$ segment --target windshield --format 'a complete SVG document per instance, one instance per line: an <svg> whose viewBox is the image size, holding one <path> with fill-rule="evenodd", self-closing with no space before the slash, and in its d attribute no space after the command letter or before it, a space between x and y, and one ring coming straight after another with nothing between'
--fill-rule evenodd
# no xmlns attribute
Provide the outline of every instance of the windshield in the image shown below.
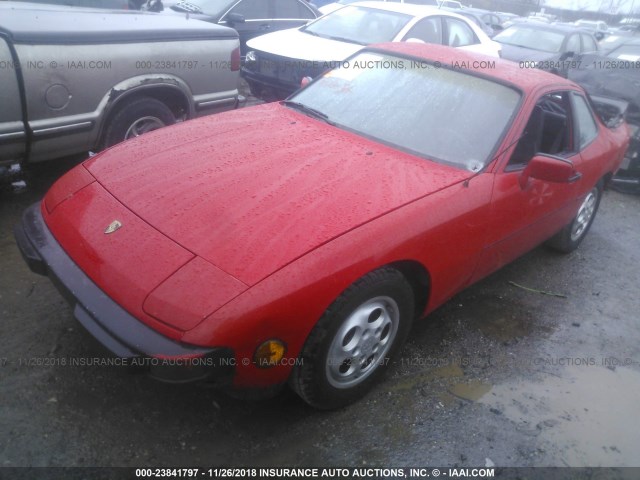
<svg viewBox="0 0 640 480"><path fill-rule="evenodd" d="M295 103L305 105L315 118L320 117L331 124L431 160L476 172L489 161L519 102L520 94L513 89L496 82L465 73L444 68L436 68L419 61L415 62L387 54L363 52L343 63L341 67L331 71L289 99Z"/></svg>
<svg viewBox="0 0 640 480"><path fill-rule="evenodd" d="M308 26L302 28L301 31L325 38L365 45L392 41L400 31L412 18L408 15L371 8L354 6L346 6L322 17Z"/></svg>
<svg viewBox="0 0 640 480"><path fill-rule="evenodd" d="M492 39L503 44L516 46L552 53L557 53L561 50L565 34L521 25L517 25L508 28L494 37Z"/></svg>

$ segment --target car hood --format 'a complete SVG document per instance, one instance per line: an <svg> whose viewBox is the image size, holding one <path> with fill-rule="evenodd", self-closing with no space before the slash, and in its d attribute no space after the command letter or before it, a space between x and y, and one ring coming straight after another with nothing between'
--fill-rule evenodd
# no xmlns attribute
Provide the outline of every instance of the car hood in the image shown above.
<svg viewBox="0 0 640 480"><path fill-rule="evenodd" d="M520 61L540 61L551 60L559 56L561 53L545 52L536 50L497 42L502 46L502 58L517 62Z"/></svg>
<svg viewBox="0 0 640 480"><path fill-rule="evenodd" d="M134 213L169 238L248 285L252 285L299 257L344 233L414 200L464 180L471 173L423 159L349 133L275 103L203 118L153 132L110 149L86 163L87 168L112 195Z"/></svg>
<svg viewBox="0 0 640 480"><path fill-rule="evenodd" d="M247 41L247 48L285 57L313 61L338 61L343 60L362 49L362 45L328 39L308 34L297 28L270 33Z"/></svg>

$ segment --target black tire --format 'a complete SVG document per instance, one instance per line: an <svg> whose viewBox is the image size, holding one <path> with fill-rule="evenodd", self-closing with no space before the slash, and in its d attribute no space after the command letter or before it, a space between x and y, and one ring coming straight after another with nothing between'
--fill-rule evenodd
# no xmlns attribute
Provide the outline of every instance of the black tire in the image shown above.
<svg viewBox="0 0 640 480"><path fill-rule="evenodd" d="M175 118L171 110L162 102L153 98L147 97L140 97L126 104L119 108L109 121L104 135L103 148L107 148L125 140L156 129L165 126L171 125L175 123Z"/></svg>
<svg viewBox="0 0 640 480"><path fill-rule="evenodd" d="M546 242L548 246L557 251L564 253L569 253L575 250L580 244L587 234L594 220L602 197L603 187L603 182L600 181L588 192L582 200L575 216L572 221L553 237Z"/></svg>
<svg viewBox="0 0 640 480"><path fill-rule="evenodd" d="M350 286L333 302L320 319L308 337L300 355L300 362L292 373L289 382L294 391L308 404L319 409L333 409L343 407L361 398L374 384L385 371L389 362L403 344L410 329L414 313L414 301L413 290L405 277L394 268L384 268L368 274ZM348 356L349 360L339 361ZM337 349L341 355L335 355Z"/></svg>

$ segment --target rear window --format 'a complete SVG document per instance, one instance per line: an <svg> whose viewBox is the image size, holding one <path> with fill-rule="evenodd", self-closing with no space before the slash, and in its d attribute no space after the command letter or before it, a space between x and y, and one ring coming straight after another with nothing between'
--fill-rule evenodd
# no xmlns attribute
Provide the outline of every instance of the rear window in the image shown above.
<svg viewBox="0 0 640 480"><path fill-rule="evenodd" d="M409 15L364 7L346 6L322 17L308 26L302 28L301 30L310 34L326 38L364 45L392 41L406 24L413 18Z"/></svg>
<svg viewBox="0 0 640 480"><path fill-rule="evenodd" d="M552 53L557 53L561 50L565 35L561 33L535 28L524 26L511 26L494 37L493 40L497 41L504 44L517 46Z"/></svg>

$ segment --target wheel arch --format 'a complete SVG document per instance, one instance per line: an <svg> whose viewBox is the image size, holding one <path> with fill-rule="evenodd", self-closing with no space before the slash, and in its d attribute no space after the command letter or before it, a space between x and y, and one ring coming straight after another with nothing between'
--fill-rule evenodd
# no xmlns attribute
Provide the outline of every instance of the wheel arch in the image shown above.
<svg viewBox="0 0 640 480"><path fill-rule="evenodd" d="M111 120L124 105L138 98L148 97L159 101L166 105L177 119L181 117L187 119L195 117L196 112L192 94L187 84L177 77L169 75L156 75L135 77L124 81L114 86L102 100L100 108L103 112L96 144L102 146L105 134Z"/></svg>
<svg viewBox="0 0 640 480"><path fill-rule="evenodd" d="M411 286L414 296L414 304L416 318L422 316L426 308L431 292L431 275L425 266L421 263L415 260L401 260L390 263L387 266L398 270L407 280Z"/></svg>

